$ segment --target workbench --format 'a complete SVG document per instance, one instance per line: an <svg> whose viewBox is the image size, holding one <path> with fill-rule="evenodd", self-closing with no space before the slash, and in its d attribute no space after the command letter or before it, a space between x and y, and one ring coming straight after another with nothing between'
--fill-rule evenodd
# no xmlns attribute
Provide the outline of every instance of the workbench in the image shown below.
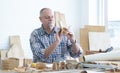
<svg viewBox="0 0 120 73"><path fill-rule="evenodd" d="M24 72L25 73L79 73L84 70L79 70L73 69L75 70L68 70L56 71L50 71L46 72L36 71L28 72ZM87 73L104 73L106 72L95 70L87 70L86 69ZM11 71L6 71L0 70L0 73L19 73L21 72ZM23 73L23 72L22 72L22 73Z"/></svg>

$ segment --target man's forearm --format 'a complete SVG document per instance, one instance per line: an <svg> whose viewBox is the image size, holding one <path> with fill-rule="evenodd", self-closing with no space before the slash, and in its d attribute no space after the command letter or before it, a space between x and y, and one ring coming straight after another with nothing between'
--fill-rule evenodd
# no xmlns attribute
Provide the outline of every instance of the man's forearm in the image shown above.
<svg viewBox="0 0 120 73"><path fill-rule="evenodd" d="M79 47L77 43L76 45L76 40L70 42L72 42L72 47L74 48L73 52L74 50L74 53L78 53L80 51L80 47Z"/></svg>
<svg viewBox="0 0 120 73"><path fill-rule="evenodd" d="M45 58L48 58L54 51L59 44L59 41L56 40L52 45L45 50L45 55L44 53Z"/></svg>

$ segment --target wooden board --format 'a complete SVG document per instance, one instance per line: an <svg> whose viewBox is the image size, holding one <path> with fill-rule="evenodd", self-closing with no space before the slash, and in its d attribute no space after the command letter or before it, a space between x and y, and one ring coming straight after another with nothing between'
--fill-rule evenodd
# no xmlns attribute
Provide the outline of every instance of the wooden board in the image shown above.
<svg viewBox="0 0 120 73"><path fill-rule="evenodd" d="M20 48L22 48L21 44L20 37L19 35L13 35L15 36L10 36L9 41L10 39L9 43L10 41L10 46L12 46L14 44L18 44Z"/></svg>
<svg viewBox="0 0 120 73"><path fill-rule="evenodd" d="M105 32L105 26L92 26L86 25L85 27L80 29L80 44L83 49L83 50L85 53L88 49L89 51L89 42L88 33L91 32Z"/></svg>
<svg viewBox="0 0 120 73"><path fill-rule="evenodd" d="M1 60L7 58L7 55L8 49L1 49L0 52L0 58Z"/></svg>
<svg viewBox="0 0 120 73"><path fill-rule="evenodd" d="M55 11L54 14L55 19L55 23L57 27L61 27L60 26L61 23L62 27L66 27L67 29L67 26L65 16L64 14L57 11Z"/></svg>
<svg viewBox="0 0 120 73"><path fill-rule="evenodd" d="M7 57L10 58L18 58L20 60L19 63L19 67L23 66L24 52L22 48L21 41L20 40L20 36L18 35L14 35L16 36L10 36L10 48L7 54Z"/></svg>
<svg viewBox="0 0 120 73"><path fill-rule="evenodd" d="M89 46L88 41L89 43L88 38L88 30L87 30L83 28L81 29L80 30L80 44L85 54L85 51L89 50Z"/></svg>
<svg viewBox="0 0 120 73"><path fill-rule="evenodd" d="M61 27L59 26L60 18L60 12L55 11L54 14L55 20L55 24L57 27Z"/></svg>
<svg viewBox="0 0 120 73"><path fill-rule="evenodd" d="M85 27L88 31L95 32L93 31L98 32L105 32L105 26L97 26L85 25Z"/></svg>
<svg viewBox="0 0 120 73"><path fill-rule="evenodd" d="M23 59L24 57L24 51L23 51L20 39L20 36L16 35L14 36L10 36L10 48L7 55L9 59L10 58L12 57L13 58Z"/></svg>

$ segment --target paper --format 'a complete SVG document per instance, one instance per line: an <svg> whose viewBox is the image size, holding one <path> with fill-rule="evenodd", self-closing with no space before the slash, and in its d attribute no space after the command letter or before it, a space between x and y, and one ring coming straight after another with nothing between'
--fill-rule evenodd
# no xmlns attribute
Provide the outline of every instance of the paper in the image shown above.
<svg viewBox="0 0 120 73"><path fill-rule="evenodd" d="M90 51L99 51L101 49L103 51L107 50L106 49L111 47L109 34L106 32L89 32L89 43Z"/></svg>
<svg viewBox="0 0 120 73"><path fill-rule="evenodd" d="M103 53L99 53L95 54L87 55L84 56L86 62L87 61L110 61L111 59L111 61L115 60L116 61L120 60L120 51L110 51L112 52Z"/></svg>
<svg viewBox="0 0 120 73"><path fill-rule="evenodd" d="M41 72L44 73L79 73L83 70L66 70L64 71L55 71L51 72L53 71L49 72ZM99 72L92 70L87 70L86 69L87 73L106 73L104 72Z"/></svg>

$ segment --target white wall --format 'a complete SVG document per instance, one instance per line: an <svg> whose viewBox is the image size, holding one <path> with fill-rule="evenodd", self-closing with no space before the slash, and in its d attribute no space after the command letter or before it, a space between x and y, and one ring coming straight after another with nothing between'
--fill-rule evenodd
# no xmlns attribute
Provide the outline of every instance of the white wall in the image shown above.
<svg viewBox="0 0 120 73"><path fill-rule="evenodd" d="M120 9L119 8L120 4L120 0L108 0L108 21L120 21Z"/></svg>
<svg viewBox="0 0 120 73"><path fill-rule="evenodd" d="M29 42L30 34L33 30L33 29L37 28L41 26L41 24L38 18L39 16L39 12L41 8L45 7L49 7L54 10L57 11L59 11L65 14L66 18L66 20L67 24L71 25L74 32L75 32L75 36L78 40L79 42L79 30L82 25L87 24L88 20L87 16L88 12L87 10L88 6L88 0L0 0L0 49L8 49L9 47L9 36L14 35L20 35L22 44L22 46L25 52L25 56L28 58L32 58L32 54L30 48Z"/></svg>

